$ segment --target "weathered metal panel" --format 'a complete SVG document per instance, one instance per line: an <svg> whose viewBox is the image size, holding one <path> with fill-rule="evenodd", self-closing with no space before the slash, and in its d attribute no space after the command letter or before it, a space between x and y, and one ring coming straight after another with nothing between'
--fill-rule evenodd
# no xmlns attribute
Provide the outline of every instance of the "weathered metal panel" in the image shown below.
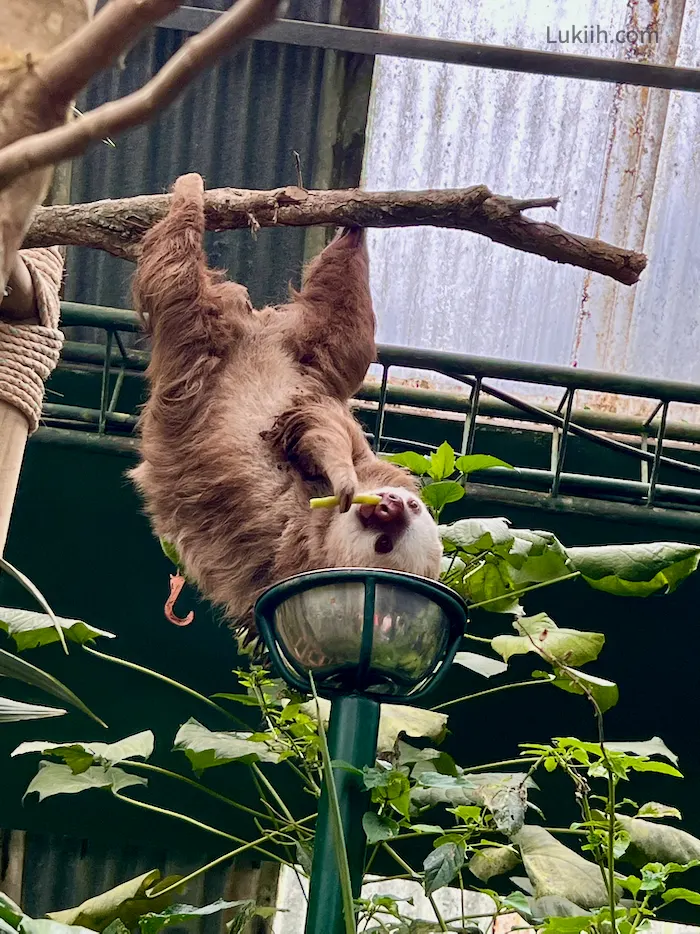
<svg viewBox="0 0 700 934"><path fill-rule="evenodd" d="M293 150L299 152L305 176L311 177L316 159L316 132L324 59L323 50L280 45L267 42L252 42L196 79L183 95L152 123L119 136L115 148L105 145L93 147L73 168L72 200L78 202L165 191L177 176L188 171L200 171L209 186L273 187L297 182ZM245 281L257 303L284 299L288 281L297 276L303 255L305 230L289 228L277 231L261 230L255 240L246 230L208 236L210 261ZM158 28L140 42L128 55L128 68L113 68L93 81L78 105L83 111L135 90L157 71L189 36L182 32ZM132 264L94 251L70 249L65 297L115 306L128 305ZM330 3L318 1L295 4L289 14L311 18L325 14Z"/></svg>
<svg viewBox="0 0 700 934"><path fill-rule="evenodd" d="M500 246L474 234L424 228L372 232L373 290L379 322L379 339L391 343L641 374L648 373L651 357L654 375L690 379L700 377L700 330L694 306L699 265L692 229L700 202L694 153L700 103L696 95L675 93L670 92L398 59L378 58L363 180L368 189L454 187L485 183L495 192L518 196L559 195L562 200L556 215L548 211L530 212L570 230L649 252L650 266L639 287L627 288L586 272ZM381 28L442 38L675 64L683 29L680 64L697 64L695 5L679 0L640 4L617 0L581 0L454 3L444 0L419 5L406 0L384 0ZM567 44L549 41L583 26L607 30L607 42ZM632 48L614 40L619 28L656 31ZM624 411L620 399L596 399L598 404ZM522 392L542 396L537 387L522 387Z"/></svg>

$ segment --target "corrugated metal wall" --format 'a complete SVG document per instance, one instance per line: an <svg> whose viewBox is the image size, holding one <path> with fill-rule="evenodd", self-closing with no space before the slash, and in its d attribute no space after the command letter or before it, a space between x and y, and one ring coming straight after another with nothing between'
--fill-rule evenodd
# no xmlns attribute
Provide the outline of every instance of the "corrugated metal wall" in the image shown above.
<svg viewBox="0 0 700 934"><path fill-rule="evenodd" d="M189 171L200 171L209 187L231 186L269 188L297 182L293 150L299 152L305 177L312 177L316 156L316 134L325 52L321 50L254 41L195 80L180 98L154 121L120 136L114 148L104 145L94 147L73 165L72 200L78 202L166 191L177 176ZM246 283L256 304L285 298L288 281L297 276L303 256L304 229L288 228L279 231L261 230L256 240L246 231L208 235L210 261ZM157 28L128 54L128 69L113 68L94 80L78 105L84 111L133 91L161 68L189 35L179 31ZM129 308L129 285L133 265L97 251L69 250L66 299ZM332 0L299 1L292 3L287 16L326 21ZM223 7L229 4L222 1L199 6Z"/></svg>
<svg viewBox="0 0 700 934"><path fill-rule="evenodd" d="M393 343L693 381L700 380L700 249L698 245L700 97L695 95L389 58L377 59L364 179L368 189L454 187L485 183L495 192L522 197L560 195L559 211L530 212L570 230L648 252L649 266L639 286L630 288L586 272L500 246L474 234L426 228L372 232L373 290L379 322L379 340ZM383 0L382 28L391 31L605 57L630 58L668 64L699 65L698 6L690 0L527 0L413 3L409 0ZM586 25L608 30L608 43L552 44L559 32ZM615 30L655 28L658 39L632 48L614 41ZM596 402L624 411L624 401L607 399Z"/></svg>

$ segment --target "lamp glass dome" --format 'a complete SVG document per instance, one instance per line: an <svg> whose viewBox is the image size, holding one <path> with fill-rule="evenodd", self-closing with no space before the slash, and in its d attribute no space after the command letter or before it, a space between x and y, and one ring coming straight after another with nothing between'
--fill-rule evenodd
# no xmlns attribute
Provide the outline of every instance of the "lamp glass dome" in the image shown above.
<svg viewBox="0 0 700 934"><path fill-rule="evenodd" d="M312 672L317 685L328 691L394 695L412 695L432 676L449 654L453 655L462 632L466 613L460 599L441 584L404 573L359 569L335 569L300 575L272 588L259 601L255 612L269 650L274 645L273 657L283 664L283 674L306 678Z"/></svg>

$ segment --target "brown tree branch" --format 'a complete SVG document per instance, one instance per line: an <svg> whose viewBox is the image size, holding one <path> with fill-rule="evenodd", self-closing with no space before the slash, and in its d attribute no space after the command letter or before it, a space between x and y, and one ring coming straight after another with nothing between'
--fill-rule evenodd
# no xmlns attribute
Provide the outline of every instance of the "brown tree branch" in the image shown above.
<svg viewBox="0 0 700 934"><path fill-rule="evenodd" d="M150 81L137 91L119 100L106 103L71 123L17 140L0 150L0 191L20 175L81 154L89 145L144 122L172 101L197 73L214 63L221 54L274 20L280 0L239 0L232 8L218 18L211 26L187 41ZM54 105L59 101L68 101L90 78L113 60L149 24L157 21L179 4L174 0L112 0L96 18L34 68L35 86Z"/></svg>
<svg viewBox="0 0 700 934"><path fill-rule="evenodd" d="M368 192L357 189L330 191L308 191L294 186L268 191L222 188L205 192L206 226L211 230L285 226L345 226L381 227L430 226L467 230L522 251L537 254L553 261L588 269L629 285L636 283L647 262L646 255L565 231L556 225L523 216L522 209L556 205L557 198L519 200L493 194L486 186L478 185L465 189L422 191ZM95 248L132 260L145 231L167 214L170 195L147 195L126 199L101 201L96 203L38 208L24 246L75 245Z"/></svg>

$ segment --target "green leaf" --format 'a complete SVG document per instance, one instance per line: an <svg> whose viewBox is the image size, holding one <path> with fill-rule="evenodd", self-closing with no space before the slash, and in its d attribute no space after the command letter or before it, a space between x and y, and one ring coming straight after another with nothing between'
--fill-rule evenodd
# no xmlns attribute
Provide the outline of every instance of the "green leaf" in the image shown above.
<svg viewBox="0 0 700 934"><path fill-rule="evenodd" d="M216 902L202 907L195 907L184 904L179 904L168 907L159 912L148 912L139 919L139 927L142 934L156 934L165 927L175 924L182 924L188 921L211 915L228 909L245 907L249 906L249 900L227 901L219 898Z"/></svg>
<svg viewBox="0 0 700 934"><path fill-rule="evenodd" d="M478 605L484 603L484 609L489 612L513 614L521 613L518 597L511 595L516 588L512 581L507 563L501 559L488 555L484 560L483 564L465 575L460 585L455 588L468 602Z"/></svg>
<svg viewBox="0 0 700 934"><path fill-rule="evenodd" d="M397 454L382 454L381 458L389 462L406 468L412 473L416 475L423 475L429 472L430 466L428 459L424 456L415 452L409 451Z"/></svg>
<svg viewBox="0 0 700 934"><path fill-rule="evenodd" d="M422 824L411 824L411 830L417 833L433 835L434 834L443 834L443 828L438 825Z"/></svg>
<svg viewBox="0 0 700 934"><path fill-rule="evenodd" d="M620 751L643 757L650 757L656 755L666 758L675 765L678 765L678 756L668 749L664 742L658 737L652 737L651 740L644 742L606 742L606 748L615 751Z"/></svg>
<svg viewBox="0 0 700 934"><path fill-rule="evenodd" d="M586 696L588 692L603 713L615 705L619 698L619 691L617 686L614 682L593 676L572 668L563 667L557 670L557 678L551 683L555 686L570 693Z"/></svg>
<svg viewBox="0 0 700 934"><path fill-rule="evenodd" d="M154 734L150 731L144 731L111 744L97 742L89 743L80 742L48 743L44 741L34 741L22 743L12 753L12 757L29 753L39 753L61 759L75 775L85 771L91 766L97 764L113 765L118 762L135 758L149 759L154 750Z"/></svg>
<svg viewBox="0 0 700 934"><path fill-rule="evenodd" d="M495 467L514 469L511 465L500 459L490 455L474 454L472 455L463 455L458 458L455 463L455 467L461 472L466 475L478 471Z"/></svg>
<svg viewBox="0 0 700 934"><path fill-rule="evenodd" d="M540 613L535 616L520 618L513 623L514 628L521 634L517 636L503 635L495 637L491 643L494 650L503 657L506 662L514 655L526 654L531 652L564 665L582 665L597 658L606 640L602 633L586 632L570 629L560 629L546 613Z"/></svg>
<svg viewBox="0 0 700 934"><path fill-rule="evenodd" d="M227 732L215 732L209 730L191 717L177 732L173 749L184 752L196 772L235 761L241 761L247 764L259 761L278 764L282 750L275 750L271 743L251 741L252 733L239 731Z"/></svg>
<svg viewBox="0 0 700 934"><path fill-rule="evenodd" d="M421 489L421 497L426 504L438 513L448 504L459 501L465 494L464 487L455 481L440 481L429 484Z"/></svg>
<svg viewBox="0 0 700 934"><path fill-rule="evenodd" d="M103 934L130 934L129 930L119 917L117 918L109 924L104 930Z"/></svg>
<svg viewBox="0 0 700 934"><path fill-rule="evenodd" d="M571 911L578 909L576 914L561 916L547 916L545 925L539 930L544 934L583 934L591 930L591 915L581 914L582 909L567 900L559 900L559 904L571 905ZM539 899L534 902L541 911L546 911L546 905L549 900ZM619 922L616 929L620 931Z"/></svg>
<svg viewBox="0 0 700 934"><path fill-rule="evenodd" d="M638 818L656 819L670 817L682 818L681 812L677 808L654 802L648 802L641 806L635 816Z"/></svg>
<svg viewBox="0 0 700 934"><path fill-rule="evenodd" d="M36 687L56 697L63 702L75 707L88 716L100 725L106 728L106 724L98 717L71 691L54 677L23 659L4 650L0 649L0 675L18 680Z"/></svg>
<svg viewBox="0 0 700 934"><path fill-rule="evenodd" d="M76 907L48 913L50 919L68 925L82 925L93 930L105 932L119 921L128 929L134 928L139 918L146 912L158 912L169 904L177 889L173 890L162 896L157 895L159 891L169 888L182 877L170 876L162 878L159 870L155 869L138 876L87 900ZM124 934L120 927L114 934Z"/></svg>
<svg viewBox="0 0 700 934"><path fill-rule="evenodd" d="M455 469L455 452L447 442L443 442L438 448L437 451L430 454L429 476L438 482L451 476Z"/></svg>
<svg viewBox="0 0 700 934"><path fill-rule="evenodd" d="M465 858L463 848L454 843L446 843L432 851L425 860L423 865L424 871L424 887L427 895L431 895L439 889L447 885L456 877L463 866Z"/></svg>
<svg viewBox="0 0 700 934"><path fill-rule="evenodd" d="M458 652L455 656L454 663L469 669L487 678L503 673L507 671L508 665L496 659L476 653L468 652Z"/></svg>
<svg viewBox="0 0 700 934"><path fill-rule="evenodd" d="M182 565L177 550L173 544L162 538L159 538L159 542L162 550L165 555L177 569L181 569Z"/></svg>
<svg viewBox="0 0 700 934"><path fill-rule="evenodd" d="M608 893L599 867L557 841L548 831L541 827L525 826L511 839L518 845L527 875L533 885L536 899L554 895L564 898L585 909L596 909L608 903Z"/></svg>
<svg viewBox="0 0 700 934"><path fill-rule="evenodd" d="M524 773L465 773L461 771L457 777L434 772L423 772L418 778L418 784L411 789L411 801L418 808L447 804L454 807L462 805L476 805L487 808L493 816L497 828L509 837L523 825L527 803L527 789L536 787L535 782Z"/></svg>
<svg viewBox="0 0 700 934"><path fill-rule="evenodd" d="M0 629L8 633L14 641L18 651L22 651L61 641L55 622L69 640L80 645L94 641L97 637L115 638L114 634L97 628L79 620L56 617L52 618L46 614L22 609L2 607L0 611Z"/></svg>
<svg viewBox="0 0 700 934"><path fill-rule="evenodd" d="M507 554L514 540L514 536L510 528L510 523L506 518L475 518L458 520L450 525L441 525L438 530L441 536L446 551L457 550L473 555L479 554L485 551L495 551L502 554Z"/></svg>
<svg viewBox="0 0 700 934"><path fill-rule="evenodd" d="M4 893L0 892L0 920L4 921L15 930L24 916L23 910L8 896Z"/></svg>
<svg viewBox="0 0 700 934"><path fill-rule="evenodd" d="M685 864L700 859L700 841L689 833L671 826L637 818L631 818L618 814L617 819L624 830L629 834L631 843L627 856L634 865L641 865L650 861Z"/></svg>
<svg viewBox="0 0 700 934"><path fill-rule="evenodd" d="M40 801L57 794L73 794L94 788L106 788L116 793L130 786L147 786L147 779L132 775L116 767L105 768L95 766L75 775L67 765L42 761L39 765L39 770L30 783L24 795L23 800L32 793L38 793Z"/></svg>
<svg viewBox="0 0 700 934"><path fill-rule="evenodd" d="M381 816L371 811L367 811L363 816L362 823L367 839L368 844L372 844L390 839L399 833L399 824L391 818L385 816Z"/></svg>
<svg viewBox="0 0 700 934"><path fill-rule="evenodd" d="M684 888L672 888L663 893L662 898L666 904L676 900L683 900L688 902L691 904L700 905L700 893Z"/></svg>
<svg viewBox="0 0 700 934"><path fill-rule="evenodd" d="M616 595L644 597L657 592L672 593L682 581L696 570L700 561L700 546L681 543L662 542L575 548L566 549L570 560L591 587Z"/></svg>
<svg viewBox="0 0 700 934"><path fill-rule="evenodd" d="M506 558L508 564L512 566L510 576L516 586L521 589L529 583L551 581L571 573L575 570L568 558L567 552L553 533L540 530L512 529L514 539Z"/></svg>
<svg viewBox="0 0 700 934"><path fill-rule="evenodd" d="M8 698L0 697L0 723L16 722L26 720L49 718L65 715L67 711L63 709L28 704L16 701Z"/></svg>
<svg viewBox="0 0 700 934"><path fill-rule="evenodd" d="M468 867L472 874L483 882L488 882L490 878L510 871L519 864L520 858L513 848L508 846L486 847L476 852L469 862Z"/></svg>

